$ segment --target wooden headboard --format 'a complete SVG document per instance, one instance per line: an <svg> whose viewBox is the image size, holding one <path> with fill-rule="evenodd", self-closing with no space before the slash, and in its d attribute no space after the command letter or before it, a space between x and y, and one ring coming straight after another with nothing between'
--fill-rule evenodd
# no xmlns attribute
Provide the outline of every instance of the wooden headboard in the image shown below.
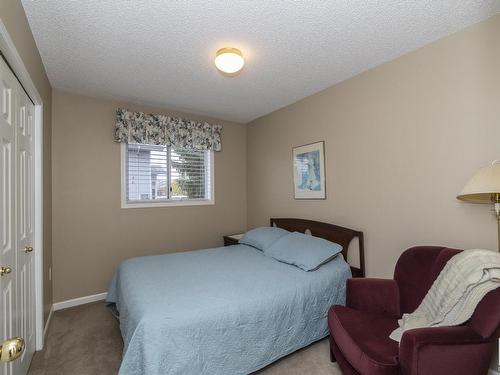
<svg viewBox="0 0 500 375"><path fill-rule="evenodd" d="M359 243L359 256L360 268L351 266L353 277L365 277L365 271L364 246L363 232L331 224L311 220L292 218L270 218L270 225L278 227L293 232L293 231L310 234L314 236L318 237L340 244L343 248L342 253L346 262L350 243L357 236Z"/></svg>

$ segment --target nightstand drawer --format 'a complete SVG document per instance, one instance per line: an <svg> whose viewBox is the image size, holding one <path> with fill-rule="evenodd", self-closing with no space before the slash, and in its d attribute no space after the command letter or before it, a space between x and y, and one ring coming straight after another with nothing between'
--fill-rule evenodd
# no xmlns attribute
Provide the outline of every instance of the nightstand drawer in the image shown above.
<svg viewBox="0 0 500 375"><path fill-rule="evenodd" d="M230 235L224 236L224 246L238 245L240 239L242 238L244 234L232 234L234 235Z"/></svg>

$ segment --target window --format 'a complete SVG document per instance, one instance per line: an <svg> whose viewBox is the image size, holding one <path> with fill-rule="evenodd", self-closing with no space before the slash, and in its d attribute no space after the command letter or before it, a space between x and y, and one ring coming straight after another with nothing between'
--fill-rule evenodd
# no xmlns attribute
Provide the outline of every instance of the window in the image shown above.
<svg viewBox="0 0 500 375"><path fill-rule="evenodd" d="M122 144L122 207L135 207L179 205L213 204L213 151L180 149L161 145L131 144Z"/></svg>

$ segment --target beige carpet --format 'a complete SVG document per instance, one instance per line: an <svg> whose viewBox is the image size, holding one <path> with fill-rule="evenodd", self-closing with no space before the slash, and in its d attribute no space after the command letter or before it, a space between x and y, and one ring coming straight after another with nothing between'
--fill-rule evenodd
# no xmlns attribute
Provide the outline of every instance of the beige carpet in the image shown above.
<svg viewBox="0 0 500 375"><path fill-rule="evenodd" d="M44 350L35 354L29 371L30 375L98 375L117 374L120 363L123 345L117 321L110 313L103 303L95 303L55 312L50 325ZM286 357L258 372L253 375L303 375L307 374L316 375L342 375L337 365L330 363L327 340L323 340Z"/></svg>

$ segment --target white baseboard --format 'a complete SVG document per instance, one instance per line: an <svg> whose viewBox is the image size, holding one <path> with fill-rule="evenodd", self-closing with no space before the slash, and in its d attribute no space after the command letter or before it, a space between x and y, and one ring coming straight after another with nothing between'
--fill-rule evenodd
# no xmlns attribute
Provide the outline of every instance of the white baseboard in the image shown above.
<svg viewBox="0 0 500 375"><path fill-rule="evenodd" d="M50 309L46 324L45 322L45 326L43 332L43 336L44 340L43 340L45 343L46 336L49 326L51 322L52 317L54 310L54 305L52 305Z"/></svg>
<svg viewBox="0 0 500 375"><path fill-rule="evenodd" d="M53 306L53 310L56 311L72 307L90 303L105 300L107 296L106 292L102 293L101 293L93 295L81 297L60 302L54 303Z"/></svg>
<svg viewBox="0 0 500 375"><path fill-rule="evenodd" d="M44 350L43 349L45 345L47 333L50 325L54 310L54 306L52 305L49 311L48 318L47 316L47 320L44 324L43 331L41 340L37 337L35 350L38 351Z"/></svg>

